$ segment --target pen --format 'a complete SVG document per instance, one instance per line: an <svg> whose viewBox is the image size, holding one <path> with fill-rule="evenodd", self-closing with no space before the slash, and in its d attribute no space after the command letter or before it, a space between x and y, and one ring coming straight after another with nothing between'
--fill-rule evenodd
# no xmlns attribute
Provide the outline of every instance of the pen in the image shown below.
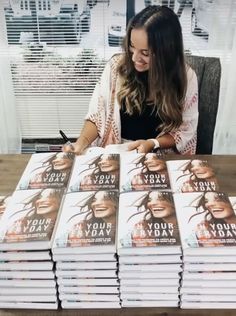
<svg viewBox="0 0 236 316"><path fill-rule="evenodd" d="M73 148L74 148L73 145L69 139L62 130L59 130L59 132L65 142L65 145L69 145Z"/></svg>

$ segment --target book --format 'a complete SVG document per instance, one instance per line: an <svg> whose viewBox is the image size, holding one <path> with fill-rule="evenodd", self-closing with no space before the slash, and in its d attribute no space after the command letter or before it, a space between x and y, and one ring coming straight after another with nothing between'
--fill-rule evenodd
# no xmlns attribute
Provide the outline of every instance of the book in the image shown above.
<svg viewBox="0 0 236 316"><path fill-rule="evenodd" d="M55 275L53 271L43 271L37 270L39 271L0 271L0 279L6 280L7 279L55 279Z"/></svg>
<svg viewBox="0 0 236 316"><path fill-rule="evenodd" d="M74 158L74 154L61 152L55 153L50 152L48 153L33 153L17 185L16 190L34 189L45 188L62 188L66 187L69 180L71 171L73 164Z"/></svg>
<svg viewBox="0 0 236 316"><path fill-rule="evenodd" d="M109 308L107 309L121 308L120 303L118 302L94 302L90 301L86 302L78 301L79 300L69 301L63 300L61 303L62 308L69 309L98 309L98 308L102 309Z"/></svg>
<svg viewBox="0 0 236 316"><path fill-rule="evenodd" d="M49 302L45 303L41 302L11 302L7 301L9 302L0 302L0 308L3 309L41 309L50 310L54 310L58 309L58 302Z"/></svg>
<svg viewBox="0 0 236 316"><path fill-rule="evenodd" d="M193 159L186 159L182 160L169 160L166 162L170 180L171 188L172 192L178 193L189 192L197 192L218 191L219 189L218 181L217 179L216 172L213 167L209 164L207 160Z"/></svg>
<svg viewBox="0 0 236 316"><path fill-rule="evenodd" d="M0 231L0 250L43 250L50 249L51 245L51 240L54 227L60 207L62 197L64 190L60 189L48 188L46 189L23 190L14 192L1 220Z"/></svg>
<svg viewBox="0 0 236 316"><path fill-rule="evenodd" d="M42 303L43 302L55 302L57 301L57 297L54 293L54 295L29 295L31 296L25 295L0 295L0 302L38 302Z"/></svg>
<svg viewBox="0 0 236 316"><path fill-rule="evenodd" d="M121 155L120 162L120 192L132 191L141 190L170 190L170 186L169 177L165 160L156 154L154 153L141 154L139 153L133 153L131 154L125 154Z"/></svg>
<svg viewBox="0 0 236 316"><path fill-rule="evenodd" d="M100 254L74 254L70 253L68 258L68 254L53 254L53 258L54 262L57 261L67 261L69 260L71 262L92 262L96 261L97 262L102 262L104 261L109 262L107 261L113 262L117 262L117 258L116 255L107 253L109 254L103 253L102 257ZM0 257L1 259L1 255L0 253ZM74 250L72 249L71 248L72 251L71 252Z"/></svg>
<svg viewBox="0 0 236 316"><path fill-rule="evenodd" d="M174 294L170 293L125 293L124 295L122 292L120 296L122 301L127 300L143 300L158 301L163 300L163 301L167 300L167 301L171 300L175 300L178 301L178 292Z"/></svg>
<svg viewBox="0 0 236 316"><path fill-rule="evenodd" d="M229 280L227 278L225 279L214 280L212 279L206 280L208 279L198 280L183 280L182 283L182 288L186 287L187 288L192 288L196 287L205 288L223 288L221 289L228 288L235 288L235 279L233 280Z"/></svg>
<svg viewBox="0 0 236 316"><path fill-rule="evenodd" d="M148 272L144 271L146 272L140 271L142 272L132 271L119 271L119 277L121 280L124 279L134 279L138 281L138 279L141 283L143 279L152 279L150 278L156 279L160 279L158 278L164 279L175 278L179 275L175 272L153 272L154 271Z"/></svg>
<svg viewBox="0 0 236 316"><path fill-rule="evenodd" d="M182 279L185 280L224 280L222 281L229 280L236 280L236 272L229 272L227 271L223 272L215 271L217 272L209 271L205 272L205 271L196 272L192 272L184 271L182 275Z"/></svg>
<svg viewBox="0 0 236 316"><path fill-rule="evenodd" d="M51 260L51 256L50 252L46 250L47 251L4 251L0 252L0 261L23 261L25 260L36 261Z"/></svg>
<svg viewBox="0 0 236 316"><path fill-rule="evenodd" d="M153 279L155 278L147 279L126 279L124 278L120 279L120 285L122 286L141 287L146 286L158 288L160 287L162 288L158 291L162 290L163 285L164 286L179 286L179 282L180 282L178 274L177 276L176 274L175 278L171 278Z"/></svg>
<svg viewBox="0 0 236 316"><path fill-rule="evenodd" d="M116 270L117 268L117 263L115 262L57 262L56 264L56 268L59 270L79 270L84 269L88 270L99 269L104 270L111 269ZM0 266L1 268L1 264Z"/></svg>
<svg viewBox="0 0 236 316"><path fill-rule="evenodd" d="M225 255L217 256L211 255L213 256L200 256L202 257L196 256L187 256L183 258L183 262L186 263L222 263L235 263L236 261L236 256Z"/></svg>
<svg viewBox="0 0 236 316"><path fill-rule="evenodd" d="M78 293L85 294L92 293L96 294L97 293L101 293L105 294L109 293L114 294L119 294L119 289L118 285L116 286L90 286L92 285L86 286L69 286L61 285L58 290L59 290L59 293L69 294L70 293L74 293L72 294Z"/></svg>
<svg viewBox="0 0 236 316"><path fill-rule="evenodd" d="M79 192L67 193L65 197L58 225L56 229L52 250L53 254L59 254L66 253L66 249L69 252L85 254L92 253L110 253L115 254L116 250L115 240L116 236L116 219L118 208L118 204L119 196L117 191L108 190L98 190L100 191Z"/></svg>
<svg viewBox="0 0 236 316"><path fill-rule="evenodd" d="M173 255L162 255L154 256L156 255L136 256L120 256L119 259L119 264L148 264L153 263L151 264L157 263L155 264L162 263L182 263L182 260L180 255L175 254Z"/></svg>
<svg viewBox="0 0 236 316"><path fill-rule="evenodd" d="M67 294L59 293L59 299L63 301L74 301L76 300L86 302L86 301L90 302L94 302L98 301L103 302L120 302L119 297L117 294L105 294L101 293L93 294L77 294L79 293L73 294Z"/></svg>
<svg viewBox="0 0 236 316"><path fill-rule="evenodd" d="M179 303L179 301L177 300L172 300L174 301L168 300L162 301L164 300L129 300L127 299L122 301L122 307L178 307Z"/></svg>
<svg viewBox="0 0 236 316"><path fill-rule="evenodd" d="M229 295L215 294L212 295L208 294L182 294L181 297L181 301L190 301L195 302L193 301L200 302L235 302L236 304L236 296L228 294Z"/></svg>
<svg viewBox="0 0 236 316"><path fill-rule="evenodd" d="M110 286L118 286L118 281L117 277L110 278L108 277L101 278L97 277L86 278L84 277L78 278L74 278L58 277L57 279L57 283L61 286L105 286L109 287Z"/></svg>
<svg viewBox="0 0 236 316"><path fill-rule="evenodd" d="M16 287L17 288L23 288L27 287L34 288L55 288L55 280L53 279L48 279L50 280L44 279L31 279L14 279L16 278L2 279L0 277L0 287L5 288L9 287L12 288Z"/></svg>
<svg viewBox="0 0 236 316"><path fill-rule="evenodd" d="M180 308L185 309L222 309L235 309L236 307L236 303L234 302L203 302L197 301L199 302L192 302L184 301L180 303Z"/></svg>
<svg viewBox="0 0 236 316"><path fill-rule="evenodd" d="M15 270L28 271L35 271L42 270L40 271L48 270L52 270L53 268L53 262L51 261L32 262L16 262L7 261L3 262L0 262L0 271L7 271L7 270L11 271Z"/></svg>
<svg viewBox="0 0 236 316"><path fill-rule="evenodd" d="M95 154L84 155L76 156L73 167L70 181L68 187L69 192L85 191L102 190L118 190L119 188L120 155L118 154Z"/></svg>
<svg viewBox="0 0 236 316"><path fill-rule="evenodd" d="M181 287L180 290L180 294L208 294L212 295L217 294L222 295L220 294L226 295L230 294L231 295L236 295L236 287L234 288L223 288L219 286L217 287Z"/></svg>
<svg viewBox="0 0 236 316"><path fill-rule="evenodd" d="M26 288L18 287L1 287L0 290L0 296L3 295L21 295L25 296L34 295L56 295L57 291L55 285L53 289L53 287L42 287L38 288L34 287L24 287Z"/></svg>
<svg viewBox="0 0 236 316"><path fill-rule="evenodd" d="M56 270L55 275L56 273L57 278L61 277L66 278L108 278L113 278L117 277L117 272L114 270ZM0 275L1 277L1 273Z"/></svg>
<svg viewBox="0 0 236 316"><path fill-rule="evenodd" d="M135 293L136 294L140 293L144 294L153 293L160 293L166 294L164 293L174 294L178 294L178 290L179 286L162 286L158 287L142 286L137 287L135 286L123 286L123 284L120 288L120 292L124 294L126 293L127 294Z"/></svg>
<svg viewBox="0 0 236 316"><path fill-rule="evenodd" d="M129 271L146 272L150 273L151 272L174 272L178 273L182 271L182 265L180 264L119 264L119 271L122 272Z"/></svg>
<svg viewBox="0 0 236 316"><path fill-rule="evenodd" d="M153 254L181 254L180 240L172 193L170 192L155 190L157 191L146 191L126 192L120 194L118 230L118 255Z"/></svg>
<svg viewBox="0 0 236 316"><path fill-rule="evenodd" d="M191 255L227 255L232 255L236 249L236 216L232 205L227 194L222 192L194 192L190 193L174 194L174 199L180 232L181 240L184 256Z"/></svg>

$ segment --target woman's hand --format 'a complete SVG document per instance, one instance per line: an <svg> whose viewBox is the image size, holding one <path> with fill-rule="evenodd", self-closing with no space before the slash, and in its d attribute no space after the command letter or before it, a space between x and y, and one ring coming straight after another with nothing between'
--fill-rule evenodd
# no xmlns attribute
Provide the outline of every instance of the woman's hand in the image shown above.
<svg viewBox="0 0 236 316"><path fill-rule="evenodd" d="M134 150L136 149L138 153L145 153L152 152L153 148L154 148L154 144L152 140L136 140L138 141L134 141L130 143L129 143L128 147L128 151Z"/></svg>
<svg viewBox="0 0 236 316"><path fill-rule="evenodd" d="M88 147L89 144L86 138L81 137L79 138L78 138L76 142L69 144L67 144L63 145L62 150L64 152L69 152L73 153L77 155L79 155L83 154L84 150Z"/></svg>

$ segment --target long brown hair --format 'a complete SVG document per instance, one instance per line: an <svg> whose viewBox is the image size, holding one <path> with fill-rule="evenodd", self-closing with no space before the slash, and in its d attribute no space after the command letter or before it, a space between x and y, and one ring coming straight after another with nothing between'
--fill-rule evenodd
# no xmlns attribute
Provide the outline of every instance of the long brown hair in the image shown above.
<svg viewBox="0 0 236 316"><path fill-rule="evenodd" d="M141 113L144 102L151 96L154 106L153 111L159 115L163 123L159 127L163 133L173 130L179 127L182 122L182 117L183 105L186 93L187 82L186 63L185 65L182 33L181 26L178 17L169 7L152 5L147 7L132 18L128 26L126 36L123 43L124 55L118 69L121 79L121 89L117 96L120 105L125 105L127 113L131 114L137 111ZM134 29L143 29L147 32L150 57L150 66L148 72L140 73L135 70L132 60L132 54L130 51L130 44L131 31Z"/></svg>

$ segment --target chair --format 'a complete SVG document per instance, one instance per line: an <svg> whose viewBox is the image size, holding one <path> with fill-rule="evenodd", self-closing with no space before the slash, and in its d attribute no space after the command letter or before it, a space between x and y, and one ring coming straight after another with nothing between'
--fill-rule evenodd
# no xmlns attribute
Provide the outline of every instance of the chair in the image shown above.
<svg viewBox="0 0 236 316"><path fill-rule="evenodd" d="M219 58L211 57L207 57L187 55L186 58L187 62L195 71L198 79L199 91L199 118L197 132L197 145L196 154L212 154L214 132L218 107L220 87L221 71L221 66Z"/></svg>

